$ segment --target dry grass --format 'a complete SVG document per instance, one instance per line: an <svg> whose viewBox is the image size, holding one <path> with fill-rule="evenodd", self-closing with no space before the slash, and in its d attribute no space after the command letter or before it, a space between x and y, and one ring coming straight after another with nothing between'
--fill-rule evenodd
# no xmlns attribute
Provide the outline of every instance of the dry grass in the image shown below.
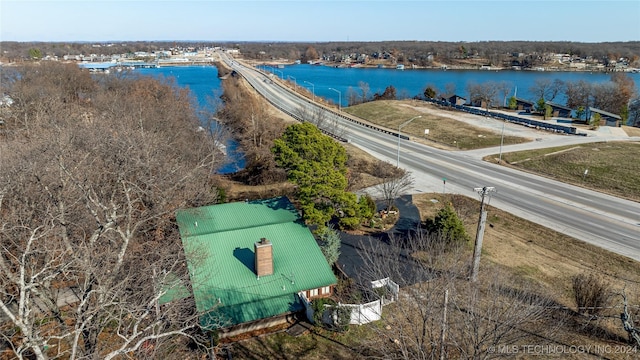
<svg viewBox="0 0 640 360"><path fill-rule="evenodd" d="M631 284L640 284L640 264L632 259L615 254L541 226L496 208L489 206L487 224L485 231L483 253L487 260L513 270L517 274L529 277L550 288L561 288L566 295L570 292L570 277L580 272L591 271L605 275L613 282L622 285L626 279ZM432 218L447 202L451 202L463 221L469 234L475 237L480 205L479 201L462 196L435 194L414 194L413 199L420 212L422 219ZM435 204L432 199L439 200Z"/></svg>
<svg viewBox="0 0 640 360"><path fill-rule="evenodd" d="M552 297L560 306L568 308L572 314L576 307L571 286L573 276L583 273L595 273L611 284L614 291L625 289L633 300L636 311L640 300L640 263L575 239L489 206L487 224L485 230L480 271L496 266L507 271L514 278L528 279L534 286L539 295ZM605 318L592 320L588 325L577 313L561 329L555 339L561 343L576 345L597 345L616 344L627 337L618 318L622 304L620 296L614 296L611 305L616 308L605 310ZM436 194L414 194L413 202L419 208L422 219L433 217L438 210L448 202L452 203L461 217L469 234L475 238L479 209L479 201L461 196ZM619 354L607 354L607 357L623 359L628 358Z"/></svg>
<svg viewBox="0 0 640 360"><path fill-rule="evenodd" d="M344 109L345 112L364 119L370 122L396 131L402 123L415 116L421 116L402 128L402 132L418 139L437 144L444 148L465 150L490 147L500 145L501 134L465 123L449 117L444 117L430 113L432 106L424 103L409 100L403 101L390 101L375 101L357 105ZM523 143L529 140L520 137L504 136L504 145ZM425 137L424 129L429 129L429 135Z"/></svg>
<svg viewBox="0 0 640 360"><path fill-rule="evenodd" d="M577 146L569 146L503 154L502 159L510 166L559 180L568 183L640 202L640 162L636 161L637 157L640 152L640 143L626 142L608 142L606 143L594 143ZM486 158L491 161L496 157L492 155ZM588 174L584 175L586 169Z"/></svg>
<svg viewBox="0 0 640 360"><path fill-rule="evenodd" d="M373 336L372 332L365 326L351 328L348 332L342 333L333 332L318 328L313 328L312 332L296 337L292 337L285 332L281 332L267 336L259 337L231 344L229 346L234 359L298 359L313 360L330 359L347 360L364 359L363 353L368 351L361 346L361 339Z"/></svg>
<svg viewBox="0 0 640 360"><path fill-rule="evenodd" d="M635 137L640 137L640 127L622 126L623 130L627 133L628 136Z"/></svg>

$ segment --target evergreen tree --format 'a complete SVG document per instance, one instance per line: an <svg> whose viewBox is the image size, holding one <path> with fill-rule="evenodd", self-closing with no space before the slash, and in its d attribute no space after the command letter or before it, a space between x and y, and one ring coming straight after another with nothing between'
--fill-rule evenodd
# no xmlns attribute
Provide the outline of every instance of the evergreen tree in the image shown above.
<svg viewBox="0 0 640 360"><path fill-rule="evenodd" d="M546 105L545 99L544 98L540 98L536 103L535 110L536 108L536 111L542 114L544 114Z"/></svg>
<svg viewBox="0 0 640 360"><path fill-rule="evenodd" d="M360 215L363 220L371 220L375 214L377 208L374 200L369 195L365 195L360 197L358 203L360 211Z"/></svg>
<svg viewBox="0 0 640 360"><path fill-rule="evenodd" d="M321 232L334 215L341 215L340 225L347 227L358 226L360 219L355 195L347 192L346 165L347 158L345 149L329 137L321 133L317 127L310 123L302 123L289 126L281 137L275 140L272 150L275 155L276 163L287 171L288 179L297 185L297 197L303 212L303 217L307 223L318 225Z"/></svg>
<svg viewBox="0 0 640 360"><path fill-rule="evenodd" d="M436 94L436 91L430 86L425 89L424 94L425 98L431 99L435 98Z"/></svg>
<svg viewBox="0 0 640 360"><path fill-rule="evenodd" d="M437 231L441 234L443 239L448 243L452 243L460 241L468 241L469 237L463 223L451 205L448 205L438 211L433 221L433 230Z"/></svg>
<svg viewBox="0 0 640 360"><path fill-rule="evenodd" d="M329 226L322 231L320 235L320 246L321 250L327 261L330 265L334 264L338 260L340 253L340 248L341 242L340 237L338 231L331 226Z"/></svg>
<svg viewBox="0 0 640 360"><path fill-rule="evenodd" d="M32 59L38 60L42 58L42 52L40 49L36 48L32 48L30 49L29 50L29 57Z"/></svg>

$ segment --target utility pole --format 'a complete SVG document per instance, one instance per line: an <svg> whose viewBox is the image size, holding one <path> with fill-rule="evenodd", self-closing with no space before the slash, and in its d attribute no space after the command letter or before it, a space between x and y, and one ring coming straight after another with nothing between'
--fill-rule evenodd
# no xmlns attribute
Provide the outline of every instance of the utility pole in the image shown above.
<svg viewBox="0 0 640 360"><path fill-rule="evenodd" d="M487 193L496 191L494 187L484 187L482 188L474 188L474 192L475 191L482 195L481 202L480 216L479 218L474 248L472 271L471 273L470 280L474 283L477 279L479 269L482 245L485 226L486 219L487 215L485 208L485 198Z"/></svg>

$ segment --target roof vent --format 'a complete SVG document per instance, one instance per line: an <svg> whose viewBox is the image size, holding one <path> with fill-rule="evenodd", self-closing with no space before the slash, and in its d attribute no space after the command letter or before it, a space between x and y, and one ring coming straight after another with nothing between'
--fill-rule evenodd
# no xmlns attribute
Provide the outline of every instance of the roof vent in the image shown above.
<svg viewBox="0 0 640 360"><path fill-rule="evenodd" d="M273 259L272 244L269 240L265 238L261 238L259 242L254 243L255 261L255 265L256 273L257 277L271 275L274 273L273 263Z"/></svg>

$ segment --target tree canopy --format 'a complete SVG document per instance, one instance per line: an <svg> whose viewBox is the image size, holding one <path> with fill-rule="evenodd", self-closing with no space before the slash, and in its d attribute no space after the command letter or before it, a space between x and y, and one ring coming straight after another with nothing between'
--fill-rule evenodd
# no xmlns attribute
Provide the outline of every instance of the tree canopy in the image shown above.
<svg viewBox="0 0 640 360"><path fill-rule="evenodd" d="M289 126L281 137L275 140L272 150L275 156L277 164L286 170L290 181L297 185L297 199L302 207L304 219L309 223L324 227L336 215L340 216L341 225L349 227L359 223L359 214L356 195L346 192L347 184L347 172L346 163L347 157L345 149L329 137L323 134L317 127L310 123L302 123Z"/></svg>
<svg viewBox="0 0 640 360"><path fill-rule="evenodd" d="M138 351L146 339L152 341L157 351L176 340L175 335L187 335L197 325L195 306L188 297L162 304L163 296L182 285L190 286L174 215L175 209L209 204L216 201L210 175L224 160L213 136L198 130L200 123L186 92L151 78L95 77L73 65L44 62L39 65L12 68L16 73L12 80L1 83L1 90L15 101L2 112L4 124L0 133L0 244L0 316L12 323L1 331L3 340L17 358L111 358Z"/></svg>
<svg viewBox="0 0 640 360"><path fill-rule="evenodd" d="M431 99L435 98L436 94L436 92L433 87L429 86L425 89L424 94L425 98Z"/></svg>

